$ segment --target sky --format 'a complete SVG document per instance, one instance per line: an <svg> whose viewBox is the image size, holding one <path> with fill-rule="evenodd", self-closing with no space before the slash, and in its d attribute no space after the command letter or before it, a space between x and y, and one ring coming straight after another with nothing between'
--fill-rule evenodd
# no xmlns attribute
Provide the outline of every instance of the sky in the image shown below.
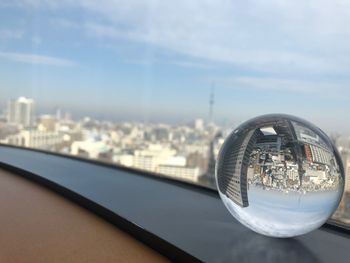
<svg viewBox="0 0 350 263"><path fill-rule="evenodd" d="M292 191L288 193L272 190L267 191L251 185L248 191L249 206L242 208L236 204L224 194L219 193L226 207L235 218L244 225L253 230L264 235L275 237L292 237L310 232L318 228L324 224L337 208L342 191L338 190L311 192L304 194L300 192Z"/></svg>
<svg viewBox="0 0 350 263"><path fill-rule="evenodd" d="M288 113L311 121L326 131L350 134L349 114L350 110L350 29L350 2L338 0L331 1L321 0L298 1L270 0L263 1L195 0L168 1L164 0L1 0L0 6L0 108L4 108L8 99L23 96L35 99L39 111L50 111L57 106L77 114L97 116L103 119L147 120L173 122L188 121L196 117L207 118L209 111L209 96L213 85L215 95L214 118L217 122L236 124L255 116L270 113Z"/></svg>

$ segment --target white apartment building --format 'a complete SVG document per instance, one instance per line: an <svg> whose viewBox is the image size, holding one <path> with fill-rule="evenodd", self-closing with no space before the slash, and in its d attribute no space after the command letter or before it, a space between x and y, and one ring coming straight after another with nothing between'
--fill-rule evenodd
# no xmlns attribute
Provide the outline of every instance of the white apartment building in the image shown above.
<svg viewBox="0 0 350 263"><path fill-rule="evenodd" d="M186 158L183 156L176 156L176 151L172 149L156 144L151 144L147 149L141 150L136 150L133 154L115 155L113 159L116 162L124 166L131 167L139 169L162 174L190 181L197 182L200 175L200 170L198 167L194 168L186 167Z"/></svg>
<svg viewBox="0 0 350 263"><path fill-rule="evenodd" d="M133 155L133 159L132 166L133 167L144 170L156 172L156 169L159 164L166 162L168 159L176 154L176 151L158 144L150 144L147 149L141 150L136 150ZM122 163L120 164L124 165L126 164ZM128 159L124 159L124 161L127 160Z"/></svg>
<svg viewBox="0 0 350 263"><path fill-rule="evenodd" d="M3 140L1 142L3 143L10 144L18 146L34 148L48 148L53 146L62 142L63 139L61 135L57 132L50 132L35 130L23 130L18 133L7 137Z"/></svg>
<svg viewBox="0 0 350 263"><path fill-rule="evenodd" d="M91 139L87 139L89 140L81 141L74 141L71 146L70 153L73 155L77 155L81 152L79 151L83 151L87 153L89 158L98 158L100 154L107 152L111 149L104 141L98 141Z"/></svg>
<svg viewBox="0 0 350 263"><path fill-rule="evenodd" d="M8 102L7 115L7 119L9 123L17 124L20 125L25 128L25 127L29 127L33 125L34 123L34 100L23 97L19 97L21 98L11 100Z"/></svg>
<svg viewBox="0 0 350 263"><path fill-rule="evenodd" d="M326 179L326 173L325 171L321 171L308 169L306 172L306 176L308 176L310 177L310 181L316 184L318 184L322 181Z"/></svg>
<svg viewBox="0 0 350 263"><path fill-rule="evenodd" d="M162 174L179 179L187 180L188 181L197 182L201 174L199 168L197 167L192 168L192 167L179 166L171 165L159 165L156 172Z"/></svg>

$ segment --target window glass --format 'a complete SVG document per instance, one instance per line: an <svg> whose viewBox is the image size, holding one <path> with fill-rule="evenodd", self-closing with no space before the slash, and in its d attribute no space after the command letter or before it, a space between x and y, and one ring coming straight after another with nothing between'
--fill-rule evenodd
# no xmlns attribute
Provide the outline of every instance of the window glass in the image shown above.
<svg viewBox="0 0 350 263"><path fill-rule="evenodd" d="M350 36L348 28L350 21L350 3L338 0L284 1L236 1L218 0L214 1L108 0L2 0L0 7L0 143L34 148L93 159L142 170L215 189L214 173L216 156L226 136L242 122L255 116L270 113L285 113L301 117L317 125L329 135L341 154L346 173L350 172L350 129L348 114L350 107L350 59ZM350 183L346 180L344 197L333 218L339 222L350 223ZM266 126L265 132L274 132Z"/></svg>

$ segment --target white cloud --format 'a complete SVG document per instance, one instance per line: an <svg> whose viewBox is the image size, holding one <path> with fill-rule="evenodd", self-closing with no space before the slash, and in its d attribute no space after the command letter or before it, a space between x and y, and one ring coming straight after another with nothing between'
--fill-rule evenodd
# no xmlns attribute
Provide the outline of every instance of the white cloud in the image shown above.
<svg viewBox="0 0 350 263"><path fill-rule="evenodd" d="M314 56L307 55L292 51L265 50L260 48L252 49L242 49L213 43L203 40L193 40L189 39L185 42L187 32L180 32L176 33L169 30L169 32L157 32L152 28L145 29L134 31L124 31L112 26L92 23L85 24L85 29L89 36L104 38L120 39L125 38L135 41L143 42L155 45L197 58L201 58L217 62L221 62L243 66L246 68L251 68L269 72L280 70L282 65L286 69L306 69L310 70L317 69L328 70L331 65L321 58ZM207 38L203 36L202 38Z"/></svg>
<svg viewBox="0 0 350 263"><path fill-rule="evenodd" d="M75 64L73 61L66 59L59 58L34 54L21 53L9 52L0 52L0 58L1 58L13 61L18 62L33 64L51 65L54 66L74 66Z"/></svg>
<svg viewBox="0 0 350 263"><path fill-rule="evenodd" d="M160 1L117 1L106 0L97 2L91 1L82 1L79 6L102 17L105 23L98 23L90 22L85 24L85 28L89 35L102 38L127 39L134 41L144 42L197 58L202 58L217 62L222 62L264 72L302 72L316 73L350 72L350 62L343 56L350 53L350 34L346 26L350 23L350 14L344 6L344 2L312 1L310 3L285 1L249 1L245 2L233 1L178 1L174 2Z"/></svg>
<svg viewBox="0 0 350 263"><path fill-rule="evenodd" d="M81 20L77 20L72 23L63 22L64 26L80 24L80 28L84 28L87 36L118 41L122 39L146 43L195 58L206 59L210 61L224 63L245 69L273 74L285 73L300 74L346 74L350 72L350 62L347 58L350 54L350 32L348 28L350 21L350 2L339 0L332 1L322 0L300 1L275 0L261 1L256 0L240 1L218 0L183 0L175 1L153 0L99 0L70 0L24 0L15 2L36 8L48 8L56 10L63 10L67 8L83 10L87 13Z"/></svg>
<svg viewBox="0 0 350 263"><path fill-rule="evenodd" d="M202 62L193 61L181 60L174 60L168 59L165 61L161 60L157 58L152 58L152 60L148 59L129 59L123 60L124 62L132 64L142 65L147 66L151 66L154 64L162 65L166 64L170 64L185 68L209 69L211 69L215 68L215 66Z"/></svg>

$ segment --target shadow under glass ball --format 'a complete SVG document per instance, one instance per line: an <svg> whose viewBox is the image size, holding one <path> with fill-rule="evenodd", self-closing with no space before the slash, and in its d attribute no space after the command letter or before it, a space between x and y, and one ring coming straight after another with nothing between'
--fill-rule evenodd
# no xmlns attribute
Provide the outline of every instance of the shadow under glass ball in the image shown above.
<svg viewBox="0 0 350 263"><path fill-rule="evenodd" d="M307 233L321 226L333 213L339 204L344 188L344 173L342 164L338 153L328 137L319 128L308 122L293 116L276 114L258 117L243 123L227 137L220 151L216 166L216 181L220 196L228 210L239 222L258 233L274 237L291 237Z"/></svg>

